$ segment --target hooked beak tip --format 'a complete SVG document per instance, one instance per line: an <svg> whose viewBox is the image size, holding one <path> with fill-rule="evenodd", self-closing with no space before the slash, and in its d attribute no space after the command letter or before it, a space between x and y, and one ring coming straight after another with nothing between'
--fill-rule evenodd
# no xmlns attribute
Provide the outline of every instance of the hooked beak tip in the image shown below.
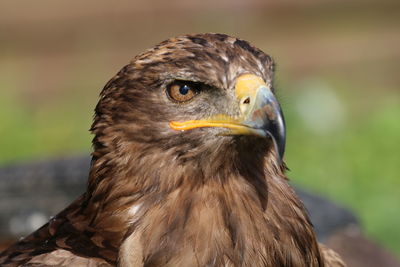
<svg viewBox="0 0 400 267"><path fill-rule="evenodd" d="M256 98L254 98L255 102L251 109L248 110L246 114L247 119L245 120L244 124L250 127L257 129L261 131L264 137L269 137L272 139L277 156L279 161L282 162L285 150L286 134L285 127L285 123L284 116L279 103L275 96L269 88L265 86L260 86L257 90Z"/></svg>
<svg viewBox="0 0 400 267"><path fill-rule="evenodd" d="M282 163L285 151L285 133L283 132L279 132L271 130L266 130L267 133L271 139L273 143L273 146L277 155L277 157L279 161L279 163Z"/></svg>

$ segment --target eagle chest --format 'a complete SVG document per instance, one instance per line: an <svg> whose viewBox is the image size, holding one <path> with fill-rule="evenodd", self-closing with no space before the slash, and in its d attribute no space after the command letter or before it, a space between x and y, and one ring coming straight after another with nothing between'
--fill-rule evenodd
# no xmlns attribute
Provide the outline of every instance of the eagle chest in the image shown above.
<svg viewBox="0 0 400 267"><path fill-rule="evenodd" d="M277 266L281 264L285 266L303 266L302 264L294 265L286 265L286 258L292 258L291 262L300 260L300 253L292 243L292 238L288 237L278 240L274 237L280 234L278 229L269 225L262 210L248 203L246 210L244 202L242 207L226 206L226 201L214 196L209 196L203 199L194 198L180 200L179 205L173 197L161 205L155 206L143 213L136 207L131 208L142 218L135 222L135 228L132 232L124 241L119 252L119 266ZM280 255L280 257L271 257L271 255ZM284 255L289 252L294 255Z"/></svg>

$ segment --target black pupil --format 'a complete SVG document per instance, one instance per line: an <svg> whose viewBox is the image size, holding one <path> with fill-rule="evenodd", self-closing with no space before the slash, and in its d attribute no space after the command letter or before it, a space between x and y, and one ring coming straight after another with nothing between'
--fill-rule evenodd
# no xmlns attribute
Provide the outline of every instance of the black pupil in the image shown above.
<svg viewBox="0 0 400 267"><path fill-rule="evenodd" d="M180 94L185 95L189 92L190 88L190 87L186 85L181 85L183 86L180 86L179 90Z"/></svg>

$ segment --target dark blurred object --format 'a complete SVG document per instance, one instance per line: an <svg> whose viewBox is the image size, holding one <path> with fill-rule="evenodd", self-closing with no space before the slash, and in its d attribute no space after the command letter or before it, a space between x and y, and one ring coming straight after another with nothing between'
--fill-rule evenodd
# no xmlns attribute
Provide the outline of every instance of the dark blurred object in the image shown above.
<svg viewBox="0 0 400 267"><path fill-rule="evenodd" d="M392 255L386 251L375 242L366 238L362 233L358 227L351 226L336 233L329 238L326 243L328 246L341 255L349 267L400 267L400 264Z"/></svg>
<svg viewBox="0 0 400 267"><path fill-rule="evenodd" d="M6 167L0 168L0 242L7 239L14 239L28 234L36 229L49 220L50 217L56 214L64 208L77 197L84 192L87 178L90 161L89 157L83 157L72 157L46 161L12 165Z"/></svg>
<svg viewBox="0 0 400 267"><path fill-rule="evenodd" d="M12 241L33 231L48 221L50 217L56 214L78 196L84 192L90 163L90 158L86 156L78 156L38 162L12 165L0 168L0 250ZM307 192L296 187L296 191L306 206L308 210L320 241L328 244L343 256L350 266L398 266L394 258L376 244L362 236L358 221L355 216L348 210L335 204L324 198ZM370 257L374 257L374 262L366 259ZM369 265L363 265L367 260Z"/></svg>

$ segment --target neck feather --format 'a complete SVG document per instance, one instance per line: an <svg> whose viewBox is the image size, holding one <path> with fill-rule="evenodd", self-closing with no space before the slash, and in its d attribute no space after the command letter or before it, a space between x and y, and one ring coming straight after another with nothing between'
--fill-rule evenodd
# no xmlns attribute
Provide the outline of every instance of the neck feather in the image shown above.
<svg viewBox="0 0 400 267"><path fill-rule="evenodd" d="M314 232L302 204L288 184L283 172L283 167L278 165L272 152L267 155L259 154L225 153L223 159L210 154L200 160L180 159L170 150L148 152L146 147L124 147L131 151L142 151L134 154L116 150L113 155L107 154L93 160L86 200L86 214L91 215L91 225L96 228L102 227L107 232L112 232L115 228L124 229L118 240L120 244L134 234L136 247L140 243L140 254L146 259L147 263L164 265L167 261L172 266L177 260L186 259L188 264L193 260L200 261L199 267L212 263L250 263L258 262L262 266L277 266L281 264L288 266L321 266L320 257ZM175 160L165 162L166 158ZM131 155L124 158L120 155Z"/></svg>

